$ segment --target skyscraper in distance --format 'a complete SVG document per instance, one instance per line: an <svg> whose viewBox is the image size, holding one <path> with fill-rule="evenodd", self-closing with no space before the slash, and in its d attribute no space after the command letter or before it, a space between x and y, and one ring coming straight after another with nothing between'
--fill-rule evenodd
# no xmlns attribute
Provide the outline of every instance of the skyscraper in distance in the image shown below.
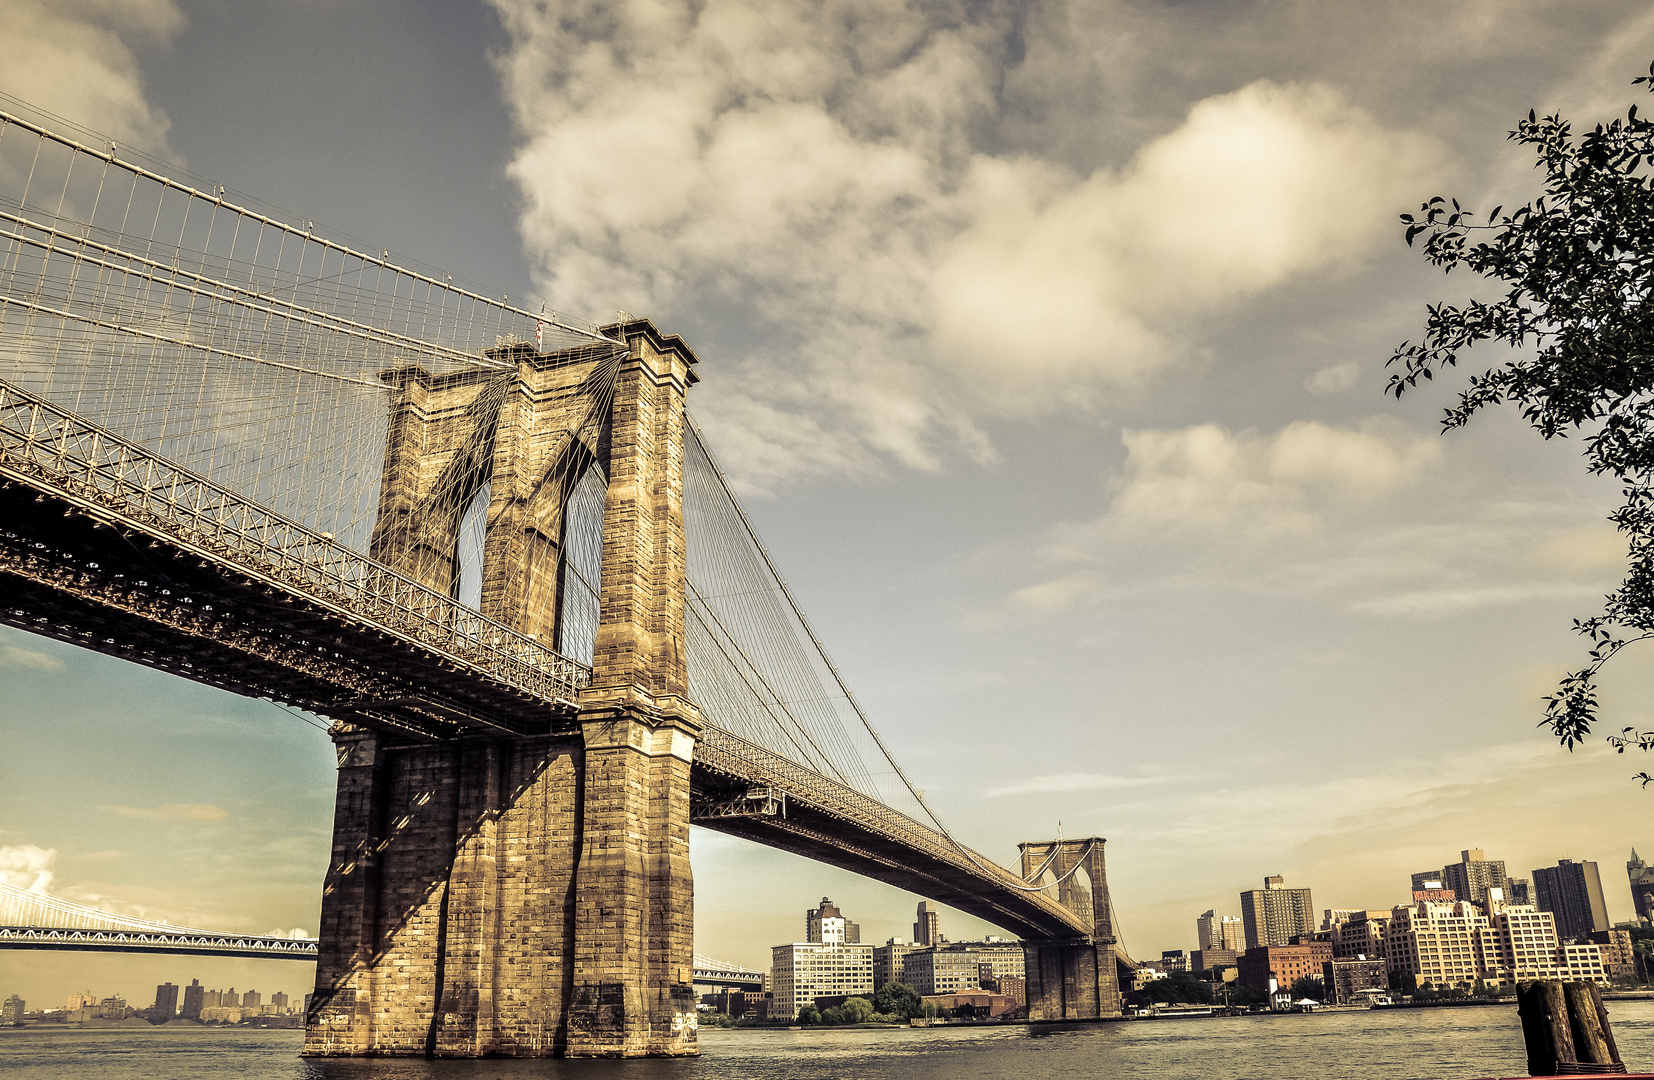
<svg viewBox="0 0 1654 1080"><path fill-rule="evenodd" d="M849 921L827 897L823 897L819 908L806 910L806 943L859 943L859 925Z"/></svg>
<svg viewBox="0 0 1654 1080"><path fill-rule="evenodd" d="M1539 910L1554 913L1558 939L1567 942L1609 928L1604 896L1596 863L1591 861L1575 862L1568 859L1559 859L1557 866L1533 870L1533 882Z"/></svg>
<svg viewBox="0 0 1654 1080"><path fill-rule="evenodd" d="M1197 918L1197 948L1203 951L1221 947L1218 943L1221 939L1221 927L1214 909L1209 909Z"/></svg>
<svg viewBox="0 0 1654 1080"><path fill-rule="evenodd" d="M151 1010L153 1016L171 1018L176 1015L179 989L176 985L169 982L157 986L155 1000Z"/></svg>
<svg viewBox="0 0 1654 1080"><path fill-rule="evenodd" d="M1461 862L1445 865L1442 871L1442 879L1444 886L1453 890L1459 899L1485 906L1489 888L1506 889L1507 877L1503 860L1487 860L1483 849L1466 849L1461 852Z"/></svg>
<svg viewBox="0 0 1654 1080"><path fill-rule="evenodd" d="M1286 888L1282 876L1272 875L1264 878L1264 888L1240 893L1242 918L1247 950L1267 945L1286 945L1293 936L1314 933L1315 923L1311 890L1307 888Z"/></svg>
<svg viewBox="0 0 1654 1080"><path fill-rule="evenodd" d="M1243 920L1238 917L1216 915L1215 910L1209 910L1197 918L1197 943L1200 951L1222 950L1245 951Z"/></svg>
<svg viewBox="0 0 1654 1080"><path fill-rule="evenodd" d="M1645 863L1633 847L1630 858L1626 865L1628 880L1633 901L1634 910L1638 921L1644 923L1654 922L1654 867Z"/></svg>
<svg viewBox="0 0 1654 1080"><path fill-rule="evenodd" d="M913 928L913 942L919 946L934 946L942 943L939 922L939 914L931 901L921 901L917 907L917 919Z"/></svg>

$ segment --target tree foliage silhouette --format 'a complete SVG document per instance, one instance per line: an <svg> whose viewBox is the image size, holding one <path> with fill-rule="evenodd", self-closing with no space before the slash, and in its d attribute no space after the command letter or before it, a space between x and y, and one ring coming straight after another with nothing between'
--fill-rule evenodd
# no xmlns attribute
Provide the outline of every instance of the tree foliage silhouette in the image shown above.
<svg viewBox="0 0 1654 1080"><path fill-rule="evenodd" d="M1599 614L1573 623L1588 644L1586 664L1567 674L1546 702L1544 721L1570 751L1588 735L1598 718L1597 677L1602 666L1625 647L1654 635L1654 270L1654 127L1632 105L1625 116L1575 137L1568 120L1529 112L1508 138L1534 150L1544 181L1542 195L1507 214L1498 206L1484 218L1439 195L1402 217L1409 246L1422 238L1424 257L1447 273L1460 266L1506 287L1501 300L1429 305L1423 340L1403 343L1392 356L1389 391L1399 396L1459 364L1462 353L1481 342L1500 342L1516 350L1502 363L1473 375L1443 419L1444 429L1459 428L1484 408L1510 402L1545 440L1581 434L1588 472L1613 476L1621 483L1623 502L1609 517L1628 540L1628 571ZM1628 746L1654 749L1654 733L1628 727L1608 739L1622 754ZM1653 63L1649 75L1632 80L1654 91ZM1637 773L1646 788L1654 777Z"/></svg>

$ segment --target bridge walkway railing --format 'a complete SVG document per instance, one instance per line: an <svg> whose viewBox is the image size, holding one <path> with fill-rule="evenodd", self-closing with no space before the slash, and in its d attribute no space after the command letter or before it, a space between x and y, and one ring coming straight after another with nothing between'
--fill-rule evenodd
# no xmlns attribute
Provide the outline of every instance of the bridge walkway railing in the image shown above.
<svg viewBox="0 0 1654 1080"><path fill-rule="evenodd" d="M243 496L12 383L0 379L0 473L12 473L25 482L46 485L78 501L163 534L238 569L306 595L359 619L478 668L505 686L546 700L574 702L591 677L589 668L322 534L266 509Z"/></svg>

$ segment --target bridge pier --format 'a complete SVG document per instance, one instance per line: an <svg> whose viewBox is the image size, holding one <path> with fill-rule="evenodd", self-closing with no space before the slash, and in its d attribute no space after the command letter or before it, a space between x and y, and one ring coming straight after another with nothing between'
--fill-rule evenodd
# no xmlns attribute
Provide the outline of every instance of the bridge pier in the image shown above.
<svg viewBox="0 0 1654 1080"><path fill-rule="evenodd" d="M1058 881L1059 902L1093 926L1089 938L1052 941L1023 940L1028 1018L1032 1022L1095 1020L1121 1016L1122 1008L1106 874L1103 837L1020 844L1022 877L1031 883L1047 879Z"/></svg>
<svg viewBox="0 0 1654 1080"><path fill-rule="evenodd" d="M689 859L690 766L700 727L684 668L683 404L695 357L682 342L637 319L609 330L629 344L616 369L601 353L542 356L523 346L503 347L519 363L515 375L427 377L415 369L390 373L402 391L385 465L375 554L438 589L457 590L457 508L490 484L483 559L482 612L523 633L549 637L563 632L558 614L567 578L564 500L588 462L606 474L599 595L590 684L573 715L547 713L546 735L474 734L449 742L421 743L359 727L335 728L340 764L332 861L324 892L317 988L307 1020L305 1054L323 1056L365 1055L634 1057L697 1053L693 971L693 890ZM602 425L579 427L593 400L605 409ZM612 370L612 402L600 383Z"/></svg>
<svg viewBox="0 0 1654 1080"><path fill-rule="evenodd" d="M1030 1022L1048 1022L1094 1020L1120 1016L1122 1008L1113 944L1088 942L1050 943L1024 941L1027 1012Z"/></svg>
<svg viewBox="0 0 1654 1080"><path fill-rule="evenodd" d="M689 860L689 772L692 747L700 726L691 716L673 715L651 724L626 708L595 708L582 713L585 756L581 846L574 917L573 973L566 1054L572 1057L618 1057L674 1055L696 1053L696 1005L693 993L693 886Z"/></svg>
<svg viewBox="0 0 1654 1080"><path fill-rule="evenodd" d="M371 731L346 728L336 732L340 761L332 864L325 883L316 991L307 1021L306 1055L542 1056L561 1052L567 1041L566 1000L573 976L574 870L579 844L583 749L577 736L393 746Z"/></svg>

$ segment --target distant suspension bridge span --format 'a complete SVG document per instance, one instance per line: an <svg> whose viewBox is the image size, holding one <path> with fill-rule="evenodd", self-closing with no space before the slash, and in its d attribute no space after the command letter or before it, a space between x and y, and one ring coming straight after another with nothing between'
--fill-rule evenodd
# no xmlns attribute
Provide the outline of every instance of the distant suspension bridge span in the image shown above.
<svg viewBox="0 0 1654 1080"><path fill-rule="evenodd" d="M511 304L253 210L17 116L0 116L0 622L334 720L338 791L305 1047L309 1055L629 1056L696 1052L690 823L866 874L976 915L1024 939L1032 1020L1091 1019L1119 1014L1117 949L1100 837L1025 845L1012 872L956 841L886 750L796 604L684 406L699 359L685 342L638 318L600 326Z"/></svg>
<svg viewBox="0 0 1654 1080"><path fill-rule="evenodd" d="M135 952L316 961L319 943L309 938L229 934L131 918L24 889L0 881L0 949L123 952Z"/></svg>

